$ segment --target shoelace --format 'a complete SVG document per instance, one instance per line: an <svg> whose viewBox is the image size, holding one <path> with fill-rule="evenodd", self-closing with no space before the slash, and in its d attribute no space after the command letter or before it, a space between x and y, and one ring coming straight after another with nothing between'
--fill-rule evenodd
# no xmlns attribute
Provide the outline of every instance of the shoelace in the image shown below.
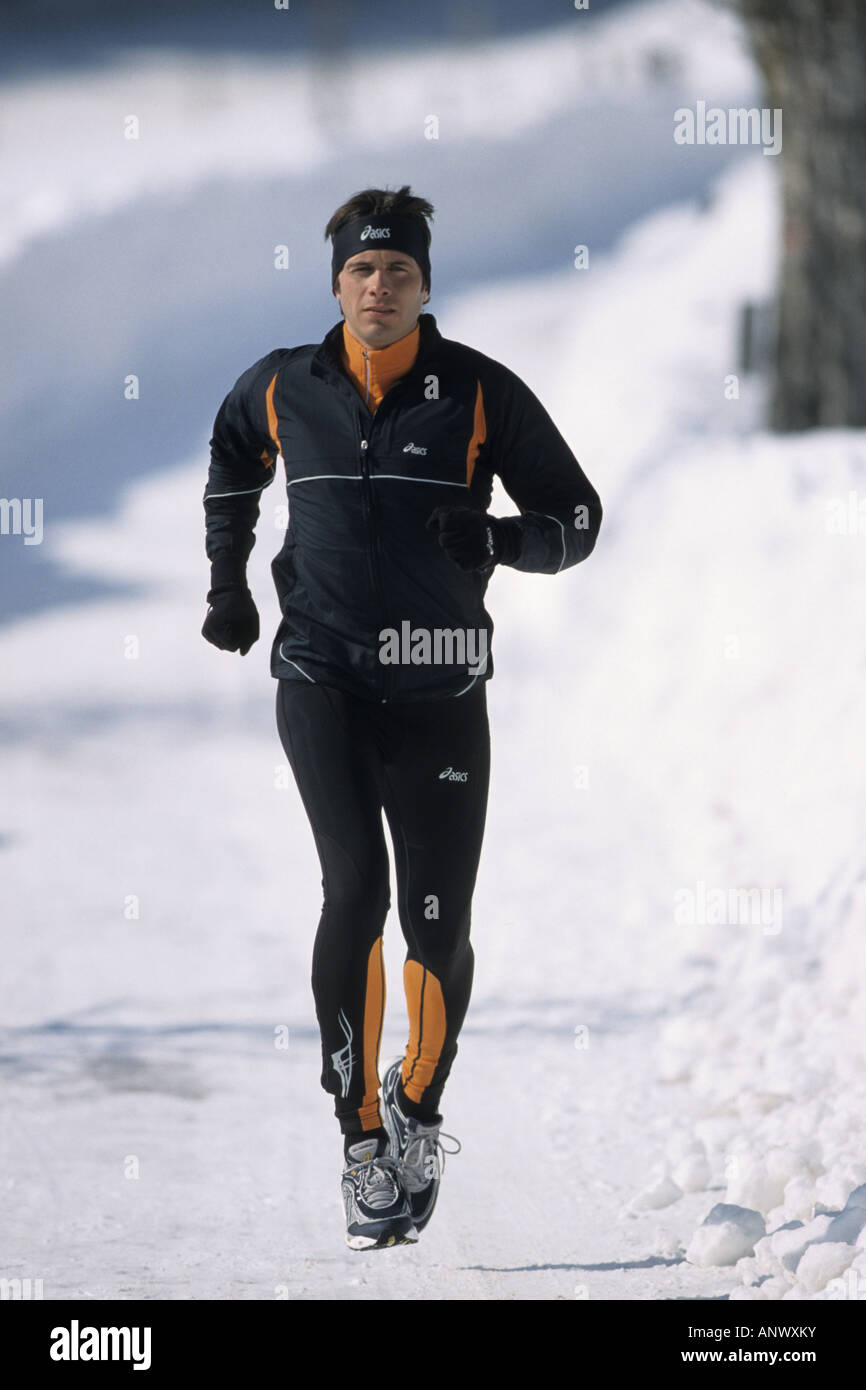
<svg viewBox="0 0 866 1390"><path fill-rule="evenodd" d="M454 1136L442 1131L438 1131L434 1134L419 1135L412 1138L403 1157L403 1164L414 1169L420 1168L421 1178L425 1184L444 1172L446 1154L456 1155L462 1148L460 1141ZM428 1173L428 1160L431 1156L436 1160L436 1167L433 1174ZM456 1148L447 1150L441 1141L443 1138L451 1140L456 1144Z"/></svg>
<svg viewBox="0 0 866 1390"><path fill-rule="evenodd" d="M361 1197L372 1206L386 1206L395 1200L398 1193L396 1177L396 1162L385 1154L366 1161L351 1165L360 1172L359 1187Z"/></svg>

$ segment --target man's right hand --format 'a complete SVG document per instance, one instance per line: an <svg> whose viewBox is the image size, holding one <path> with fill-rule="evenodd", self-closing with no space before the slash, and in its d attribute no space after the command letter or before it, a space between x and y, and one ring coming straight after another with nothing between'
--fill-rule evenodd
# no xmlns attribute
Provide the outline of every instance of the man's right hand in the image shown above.
<svg viewBox="0 0 866 1390"><path fill-rule="evenodd" d="M259 615L249 589L235 589L223 593L208 595L209 607L201 634L211 643L222 650L238 651L245 656L260 635Z"/></svg>
<svg viewBox="0 0 866 1390"><path fill-rule="evenodd" d="M245 583L229 585L222 585L207 594L208 612L201 631L206 640L222 650L238 651L245 656L260 635L259 615L251 594Z"/></svg>

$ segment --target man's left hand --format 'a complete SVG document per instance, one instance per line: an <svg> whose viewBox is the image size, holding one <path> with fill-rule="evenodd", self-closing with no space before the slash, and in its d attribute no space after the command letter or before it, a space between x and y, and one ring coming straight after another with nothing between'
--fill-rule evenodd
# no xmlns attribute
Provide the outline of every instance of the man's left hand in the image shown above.
<svg viewBox="0 0 866 1390"><path fill-rule="evenodd" d="M468 571L492 569L500 560L504 548L498 520L487 513L471 507L438 506L431 514L426 523L426 528L438 533L439 544L461 568Z"/></svg>

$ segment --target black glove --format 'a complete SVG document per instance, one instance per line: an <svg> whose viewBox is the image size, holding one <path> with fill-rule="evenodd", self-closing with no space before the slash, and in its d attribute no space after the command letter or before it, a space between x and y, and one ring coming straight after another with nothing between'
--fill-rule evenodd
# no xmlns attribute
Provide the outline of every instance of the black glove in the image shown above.
<svg viewBox="0 0 866 1390"><path fill-rule="evenodd" d="M486 513L475 508L458 506L438 506L431 514L426 523L426 528L438 532L439 543L459 566L465 570L490 571L498 563L515 557L514 539L508 527L509 519L501 521Z"/></svg>
<svg viewBox="0 0 866 1390"><path fill-rule="evenodd" d="M211 587L207 595L208 611L201 631L206 640L222 650L238 651L245 656L260 635L259 615L246 581L245 562L230 554L217 556L212 562Z"/></svg>

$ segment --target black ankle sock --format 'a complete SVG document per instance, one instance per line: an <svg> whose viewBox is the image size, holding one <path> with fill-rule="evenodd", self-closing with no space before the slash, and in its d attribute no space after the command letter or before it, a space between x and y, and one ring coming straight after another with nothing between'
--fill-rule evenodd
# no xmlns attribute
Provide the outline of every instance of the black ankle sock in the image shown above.
<svg viewBox="0 0 866 1390"><path fill-rule="evenodd" d="M363 1140L369 1141L371 1145L371 1154L376 1152L375 1145L379 1140L378 1156L385 1152L389 1143L387 1131L383 1128L379 1128L352 1134L344 1134L344 1156L348 1156L349 1148Z"/></svg>
<svg viewBox="0 0 866 1390"><path fill-rule="evenodd" d="M424 1124L437 1122L441 1123L442 1117L437 1111L429 1106L420 1105L406 1096L401 1079L398 1079L396 1090L398 1103L404 1115L415 1119Z"/></svg>

